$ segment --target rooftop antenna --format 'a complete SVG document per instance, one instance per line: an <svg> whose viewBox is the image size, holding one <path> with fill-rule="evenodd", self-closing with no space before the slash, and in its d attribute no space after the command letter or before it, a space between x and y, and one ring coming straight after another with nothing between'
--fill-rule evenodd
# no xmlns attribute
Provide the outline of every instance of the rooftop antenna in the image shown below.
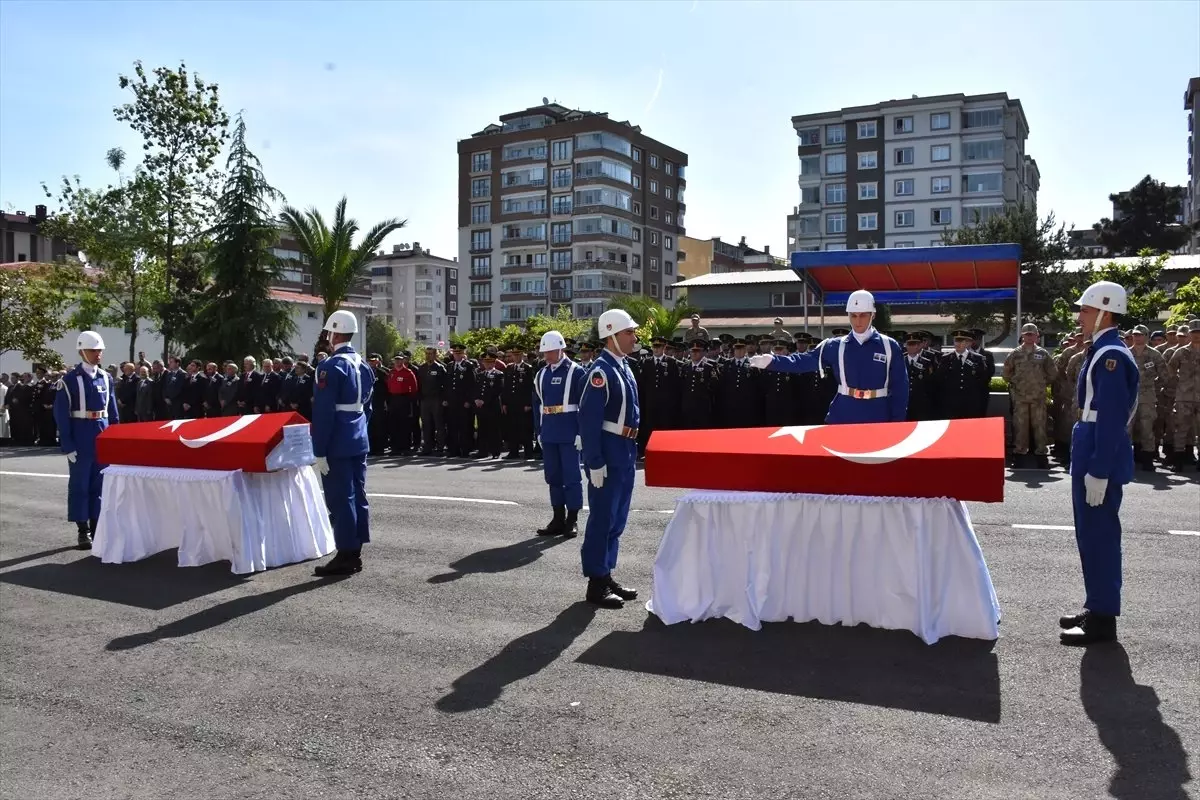
<svg viewBox="0 0 1200 800"><path fill-rule="evenodd" d="M544 96L542 100L542 101L544 105L549 105L549 98Z"/></svg>

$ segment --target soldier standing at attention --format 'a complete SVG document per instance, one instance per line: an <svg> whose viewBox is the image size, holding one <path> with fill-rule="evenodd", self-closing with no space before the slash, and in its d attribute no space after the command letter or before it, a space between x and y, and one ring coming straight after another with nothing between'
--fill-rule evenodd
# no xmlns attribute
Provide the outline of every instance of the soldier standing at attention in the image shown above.
<svg viewBox="0 0 1200 800"><path fill-rule="evenodd" d="M1082 565L1086 597L1083 613L1060 618L1062 644L1083 645L1117 639L1116 619L1120 614L1122 567L1120 511L1124 485L1133 478L1133 449L1127 428L1136 407L1139 384L1139 369L1127 347L1118 339L1118 316L1126 312L1127 300L1124 287L1102 280L1086 288L1078 302L1080 327L1090 344L1085 352L1076 394L1080 418L1073 431L1071 467L1074 528Z"/></svg>
<svg viewBox="0 0 1200 800"><path fill-rule="evenodd" d="M1055 406L1055 454L1061 461L1069 462L1070 441L1074 422L1075 396L1075 387L1068 370L1072 357L1081 350L1081 333L1074 331L1063 340L1063 349L1054 357L1058 378L1054 386L1053 394Z"/></svg>
<svg viewBox="0 0 1200 800"><path fill-rule="evenodd" d="M417 370L418 380L420 427L422 436L420 455L426 456L436 453L440 456L445 445L446 430L445 426L448 404L449 378L446 365L437 358L437 348L428 345L424 351L424 360Z"/></svg>
<svg viewBox="0 0 1200 800"><path fill-rule="evenodd" d="M906 355L905 365L908 372L910 388L907 419L911 421L929 420L934 419L934 385L935 369L933 361L927 358L923 350L924 340L920 332L911 332L905 338Z"/></svg>
<svg viewBox="0 0 1200 800"><path fill-rule="evenodd" d="M644 456L646 445L654 430L667 430L676 427L679 396L679 383L680 377L678 361L666 354L667 342L666 337L658 336L652 339L652 355L644 361L638 376L639 394L643 402L643 417L639 432L638 448L639 456Z"/></svg>
<svg viewBox="0 0 1200 800"><path fill-rule="evenodd" d="M940 417L947 419L966 419L982 417L980 397L986 395L989 380L984 359L970 348L973 334L965 329L951 332L956 350L941 359L937 369L938 390L941 397Z"/></svg>
<svg viewBox="0 0 1200 800"><path fill-rule="evenodd" d="M478 445L481 456L500 457L502 445L501 410L503 401L504 379L503 362L499 360L497 348L488 347L483 357L483 370L479 378L478 393L475 403L479 422L478 429Z"/></svg>
<svg viewBox="0 0 1200 800"><path fill-rule="evenodd" d="M514 359L504 373L504 401L502 408L506 423L506 436L509 451L505 458L514 460L522 458L522 450L525 458L531 458L534 434L534 425L531 405L533 396L535 371L525 360L525 352L518 348L513 351ZM566 348L564 343L559 349Z"/></svg>
<svg viewBox="0 0 1200 800"><path fill-rule="evenodd" d="M691 342L691 360L683 369L681 379L681 402L682 428L690 430L713 428L713 413L717 388L718 372L716 364L704 355L709 343L698 339Z"/></svg>
<svg viewBox="0 0 1200 800"><path fill-rule="evenodd" d="M1175 390L1173 463L1178 470L1197 463L1196 456L1192 449L1200 435L1200 320L1194 319L1188 322L1189 344L1176 348L1168 365L1168 374L1176 380Z"/></svg>
<svg viewBox="0 0 1200 800"><path fill-rule="evenodd" d="M476 394L476 382L477 374L473 365L466 359L464 346L458 343L451 345L452 361L449 370L447 391L448 401L446 420L446 447L448 457L469 457L474 447L474 421L473 404Z"/></svg>
<svg viewBox="0 0 1200 800"><path fill-rule="evenodd" d="M700 316L697 314L692 314L690 319L691 323L691 327L684 333L683 337L684 343L690 343L695 340L700 340L707 341L711 338L705 328L700 325Z"/></svg>
<svg viewBox="0 0 1200 800"><path fill-rule="evenodd" d="M562 535L570 538L577 535L577 516L582 507L582 478L579 452L582 448L579 424L579 405L587 380L586 371L565 355L565 341L559 331L549 331L541 337L539 351L547 364L537 373L534 382L532 417L543 456L543 473L548 486L553 515L551 523L536 532L540 536Z"/></svg>
<svg viewBox="0 0 1200 800"><path fill-rule="evenodd" d="M817 351L785 355L759 355L751 359L752 366L795 373L814 372L824 365L833 367L838 383L837 394L830 405L825 422L829 424L901 421L906 420L909 389L908 375L899 343L874 329L875 305L873 296L865 290L858 290L849 295L847 309L852 332L840 339L825 341Z"/></svg>
<svg viewBox="0 0 1200 800"><path fill-rule="evenodd" d="M77 349L82 361L59 380L53 406L53 415L59 431L60 446L68 461L68 520L77 523L79 549L90 550L100 516L103 466L97 462L95 441L98 435L110 425L119 422L114 386L111 376L99 367L105 346L100 334L89 330L80 333L77 339Z"/></svg>
<svg viewBox="0 0 1200 800"><path fill-rule="evenodd" d="M1167 366L1161 354L1152 347L1147 346L1148 328L1144 325L1137 325L1132 329L1133 339L1131 350L1140 372L1138 402L1131 430L1132 438L1139 446L1137 461L1142 468L1154 472L1158 446L1155 430L1157 411L1158 392L1165 385L1167 377Z"/></svg>
<svg viewBox="0 0 1200 800"><path fill-rule="evenodd" d="M357 319L350 311L339 310L332 313L324 327L334 354L318 363L314 393L311 430L317 471L323 477L323 486L332 525L337 552L332 560L315 568L314 574L321 577L351 575L362 570L361 547L369 541L369 507L365 490L366 459L369 448L368 432L375 372L352 348L350 340L358 330Z"/></svg>
<svg viewBox="0 0 1200 800"><path fill-rule="evenodd" d="M625 310L613 309L600 314L597 330L604 344L601 352L589 374L580 402L579 419L583 461L588 474L589 515L581 551L583 573L588 579L586 601L607 608L622 608L624 601L636 600L638 592L616 583L611 574L617 563L620 537L626 525L636 474L637 443L640 408L636 383L624 360L637 344L637 324Z"/></svg>
<svg viewBox="0 0 1200 800"><path fill-rule="evenodd" d="M1008 356L1003 368L1003 376L1009 384L1014 401L1013 416L1013 440L1014 466L1023 466L1029 451L1029 437L1033 434L1037 467L1041 469L1049 469L1049 438L1047 430L1046 389L1057 380L1057 370L1048 351L1038 345L1039 330L1032 322L1021 327L1021 345Z"/></svg>

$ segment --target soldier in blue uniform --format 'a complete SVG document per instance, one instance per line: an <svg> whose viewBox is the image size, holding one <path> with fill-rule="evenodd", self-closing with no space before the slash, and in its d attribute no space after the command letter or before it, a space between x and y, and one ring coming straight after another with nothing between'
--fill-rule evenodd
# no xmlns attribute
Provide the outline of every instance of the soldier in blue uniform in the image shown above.
<svg viewBox="0 0 1200 800"><path fill-rule="evenodd" d="M601 314L598 321L598 332L604 344L589 372L580 402L579 421L584 466L588 474L589 513L581 551L583 573L588 579L586 601L607 608L621 608L624 601L636 599L638 592L616 583L611 574L617 563L619 540L627 521L636 472L638 426L640 419L639 399L636 381L626 362L626 356L632 353L637 342L636 323L627 312L613 308Z"/></svg>
<svg viewBox="0 0 1200 800"><path fill-rule="evenodd" d="M828 339L815 351L785 355L756 355L751 360L752 366L794 373L814 372L823 366L832 368L838 383L837 393L824 420L827 424L893 422L906 420L909 386L909 379L900 345L893 339L877 331L872 324L875 314L874 297L864 289L851 293L847 303L851 332L839 339Z"/></svg>
<svg viewBox="0 0 1200 800"><path fill-rule="evenodd" d="M316 576L343 576L361 572L361 546L369 541L369 509L365 489L366 457L369 450L368 424L372 411L371 403L375 372L351 347L350 340L358 330L357 319L351 312L340 310L332 313L324 326L333 354L317 364L311 426L316 467L323 479L323 486L334 534L337 552L332 560L314 570Z"/></svg>
<svg viewBox="0 0 1200 800"><path fill-rule="evenodd" d="M1128 427L1136 409L1139 386L1139 366L1130 351L1120 340L1118 327L1127 307L1126 289L1112 282L1102 281L1089 285L1076 305L1080 306L1078 318L1084 336L1091 339L1077 380L1076 393L1079 415L1072 432L1070 469L1075 532L1082 566L1086 597L1083 613L1060 618L1062 644L1083 645L1116 639L1116 619L1119 615L1122 578L1121 528L1119 517L1124 485L1133 480L1133 446Z"/></svg>
<svg viewBox="0 0 1200 800"><path fill-rule="evenodd" d="M566 344L561 332L549 331L542 336L539 351L546 364L535 376L532 411L535 433L543 454L543 471L549 491L553 515L551 522L536 533L541 536L562 535L569 538L577 536L577 516L582 507L582 479L579 454L582 444L579 428L579 405L586 383L586 370L564 355Z"/></svg>
<svg viewBox="0 0 1200 800"><path fill-rule="evenodd" d="M90 550L100 515L103 465L97 462L95 442L98 435L110 425L119 422L114 385L110 375L99 366L105 346L101 336L90 330L79 333L76 347L82 361L58 381L53 406L53 415L58 428L61 448L69 463L68 504L68 520L77 523L79 549Z"/></svg>

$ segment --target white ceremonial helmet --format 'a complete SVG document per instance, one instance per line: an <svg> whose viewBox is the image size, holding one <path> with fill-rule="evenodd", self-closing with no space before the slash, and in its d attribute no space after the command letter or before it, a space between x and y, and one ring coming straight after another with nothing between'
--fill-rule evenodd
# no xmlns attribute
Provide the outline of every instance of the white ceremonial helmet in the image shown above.
<svg viewBox="0 0 1200 800"><path fill-rule="evenodd" d="M876 311L874 297L869 291L863 290L856 290L850 294L847 301L846 310L847 313L869 312L873 313Z"/></svg>
<svg viewBox="0 0 1200 800"><path fill-rule="evenodd" d="M77 339L77 350L105 350L105 345L103 339L97 332L89 330L80 333Z"/></svg>
<svg viewBox="0 0 1200 800"><path fill-rule="evenodd" d="M338 310L331 314L325 324L323 329L330 332L343 334L348 333L353 334L358 332L358 324L356 316L351 312L344 310Z"/></svg>
<svg viewBox="0 0 1200 800"><path fill-rule="evenodd" d="M636 329L638 325L626 311L619 309L612 309L602 313L598 320L598 335L604 339L626 330Z"/></svg>
<svg viewBox="0 0 1200 800"><path fill-rule="evenodd" d="M559 331L552 330L543 334L540 341L539 352L544 353L552 351L565 349L566 345L565 339Z"/></svg>
<svg viewBox="0 0 1200 800"><path fill-rule="evenodd" d="M1127 294L1125 289L1118 284L1108 281L1099 281L1086 288L1075 305L1080 307L1087 306L1117 314L1124 314L1127 310Z"/></svg>

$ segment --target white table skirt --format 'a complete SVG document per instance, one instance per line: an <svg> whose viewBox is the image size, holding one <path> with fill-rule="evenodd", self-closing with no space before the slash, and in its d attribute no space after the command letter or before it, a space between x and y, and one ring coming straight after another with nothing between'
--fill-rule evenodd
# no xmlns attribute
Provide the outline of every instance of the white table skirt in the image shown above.
<svg viewBox="0 0 1200 800"><path fill-rule="evenodd" d="M320 482L311 465L268 473L255 473L125 466L113 465L104 470L102 511L91 553L106 563L123 563L141 560L161 551L177 547L179 566L196 566L229 559L232 573L244 574L327 555L334 550L334 541Z"/></svg>
<svg viewBox="0 0 1200 800"><path fill-rule="evenodd" d="M757 631L763 622L794 620L908 630L930 644L947 635L994 640L998 637L999 609L990 575L964 503L947 499L914 499L738 492L692 491L680 499L659 548L653 572L652 597L646 608L668 624L725 617Z"/></svg>

